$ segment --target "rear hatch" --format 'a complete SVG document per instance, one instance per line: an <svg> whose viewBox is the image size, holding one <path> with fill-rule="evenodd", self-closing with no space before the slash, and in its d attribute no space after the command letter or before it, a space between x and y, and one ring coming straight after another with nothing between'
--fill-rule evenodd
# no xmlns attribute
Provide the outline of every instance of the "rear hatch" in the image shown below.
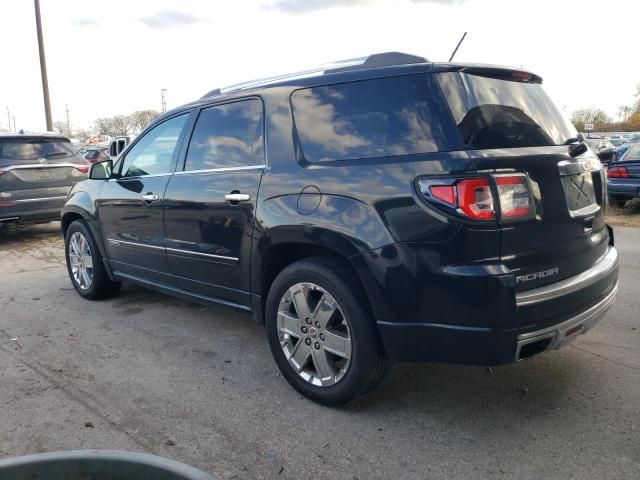
<svg viewBox="0 0 640 480"><path fill-rule="evenodd" d="M20 135L0 137L0 191L5 199L19 200L28 197L36 192L39 197L56 196L67 191L70 186L86 177L89 165L76 151L68 139L63 137L35 136Z"/></svg>
<svg viewBox="0 0 640 480"><path fill-rule="evenodd" d="M521 191L512 195L525 195L531 208L524 215L498 219L501 232L500 256L502 261L516 276L516 290L524 290L552 283L577 274L589 268L606 254L609 239L604 217L605 178L600 161L590 150L574 157L570 154L577 133L542 90L540 78L527 72L488 67L437 65L433 68L459 131L477 170L498 179L502 175L525 174ZM494 197L498 183L494 181Z"/></svg>

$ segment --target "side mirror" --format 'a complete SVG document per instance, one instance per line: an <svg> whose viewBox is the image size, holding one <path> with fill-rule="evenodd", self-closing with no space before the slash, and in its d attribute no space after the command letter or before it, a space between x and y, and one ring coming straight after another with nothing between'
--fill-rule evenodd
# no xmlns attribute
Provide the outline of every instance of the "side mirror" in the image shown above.
<svg viewBox="0 0 640 480"><path fill-rule="evenodd" d="M89 179L100 180L106 180L110 178L112 172L113 164L112 160L108 160L98 163L92 164L89 172Z"/></svg>
<svg viewBox="0 0 640 480"><path fill-rule="evenodd" d="M587 149L587 144L583 142L579 142L581 143L575 143L570 145L569 148L569 155L573 158L574 158L583 154L587 152L588 148Z"/></svg>

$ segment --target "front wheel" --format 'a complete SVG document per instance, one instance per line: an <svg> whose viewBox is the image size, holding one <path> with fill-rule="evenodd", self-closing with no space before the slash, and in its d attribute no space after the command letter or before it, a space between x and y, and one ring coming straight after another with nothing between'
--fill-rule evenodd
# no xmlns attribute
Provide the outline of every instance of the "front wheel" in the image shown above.
<svg viewBox="0 0 640 480"><path fill-rule="evenodd" d="M374 388L383 378L387 364L374 320L371 315L367 300L349 269L331 257L318 257L296 262L284 269L275 279L269 292L266 304L266 324L270 347L275 360L283 375L292 386L306 397L321 404L333 406L346 404Z"/></svg>
<svg viewBox="0 0 640 480"><path fill-rule="evenodd" d="M65 254L68 272L73 285L77 292L83 297L91 300L105 298L112 296L119 290L121 284L110 279L102 262L102 257L93 237L83 220L76 220L68 227L65 237Z"/></svg>

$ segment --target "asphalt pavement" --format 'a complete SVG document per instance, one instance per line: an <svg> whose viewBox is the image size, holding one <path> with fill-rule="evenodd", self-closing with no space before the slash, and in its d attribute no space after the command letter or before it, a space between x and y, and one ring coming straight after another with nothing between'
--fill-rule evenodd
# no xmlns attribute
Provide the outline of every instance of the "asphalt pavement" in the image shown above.
<svg viewBox="0 0 640 480"><path fill-rule="evenodd" d="M615 228L622 263L620 291L616 303L598 326L563 349L513 365L495 368L418 364L395 365L383 385L366 398L344 409L321 407L299 396L279 374L268 349L265 333L248 315L187 302L128 285L113 299L97 302L84 301L73 289L64 266L63 244L57 223L0 230L0 457L77 448L121 449L150 452L191 464L223 479L281 478L286 479L615 479L640 478L640 229Z"/></svg>

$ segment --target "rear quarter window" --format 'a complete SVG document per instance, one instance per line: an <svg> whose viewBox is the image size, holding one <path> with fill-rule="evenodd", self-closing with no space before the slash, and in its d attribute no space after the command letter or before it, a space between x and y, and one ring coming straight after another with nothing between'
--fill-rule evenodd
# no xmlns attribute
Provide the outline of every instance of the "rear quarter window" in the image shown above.
<svg viewBox="0 0 640 480"><path fill-rule="evenodd" d="M451 150L450 115L434 95L430 77L427 73L352 82L297 90L291 96L295 124L304 157L309 162L335 161L417 154Z"/></svg>

